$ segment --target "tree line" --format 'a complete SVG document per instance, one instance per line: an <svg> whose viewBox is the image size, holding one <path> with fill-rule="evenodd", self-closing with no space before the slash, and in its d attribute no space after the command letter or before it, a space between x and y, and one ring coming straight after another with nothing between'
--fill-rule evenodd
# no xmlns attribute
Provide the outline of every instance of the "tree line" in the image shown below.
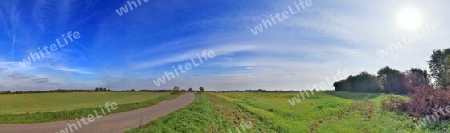
<svg viewBox="0 0 450 133"><path fill-rule="evenodd" d="M366 72L362 72L359 74L354 76L350 76L346 79L341 80L334 83L335 91L343 91L366 92L380 92L402 94L406 94L408 90L406 84L410 84L416 87L426 85L430 85L436 89L440 89L447 90L450 88L450 48L446 49L434 50L428 62L430 73L425 70L418 68L413 68L409 70L402 72L398 70L391 68L387 66L380 69L377 73L377 75L372 75ZM433 79L433 82L429 82Z"/></svg>
<svg viewBox="0 0 450 133"><path fill-rule="evenodd" d="M401 94L406 94L408 91L407 84L411 83L415 86L422 86L430 83L430 77L426 71L418 68L413 68L404 72L386 66L377 71L377 75L373 75L366 72L362 72L359 74L354 76L352 75L346 79L335 82L333 85L335 87L335 91L342 91L363 92L379 92Z"/></svg>

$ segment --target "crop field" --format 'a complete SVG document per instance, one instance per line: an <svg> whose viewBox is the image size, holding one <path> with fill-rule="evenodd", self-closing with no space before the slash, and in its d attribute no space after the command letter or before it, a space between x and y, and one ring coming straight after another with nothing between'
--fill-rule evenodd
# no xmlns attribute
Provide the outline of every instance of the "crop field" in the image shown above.
<svg viewBox="0 0 450 133"><path fill-rule="evenodd" d="M108 102L114 102L118 104L119 108L112 113L132 110L153 105L161 101L176 98L178 95L172 95L167 92L102 92L98 93L86 92L72 92L70 93L42 93L26 94L4 95L0 95L0 123L4 124L7 123L29 123L53 121L61 120L72 119L90 114L96 108Z"/></svg>
<svg viewBox="0 0 450 133"><path fill-rule="evenodd" d="M184 132L230 132L229 129L234 133L238 132L235 127L239 127L241 133L243 130L240 125L242 121L249 121L253 124L251 128L247 128L245 132L283 132L281 133L294 132L328 133L337 132L345 133L352 132L406 132L420 132L412 128L412 118L406 115L380 111L380 102L388 95L384 94L356 93L348 92L317 92L302 100L294 105L292 105L287 101L300 93L264 93L242 92L229 92L227 93L214 93L198 94L194 103L187 107L141 127L130 131L131 133L138 132L156 132L161 131Z"/></svg>
<svg viewBox="0 0 450 133"><path fill-rule="evenodd" d="M100 93L80 92L74 93L41 93L31 94L9 95L0 95L0 114L14 114L38 112L51 112L74 109L83 108L93 108L103 104L106 102L115 102L119 104L132 103L142 102L159 96L168 95L168 93L153 93L131 92L104 92Z"/></svg>

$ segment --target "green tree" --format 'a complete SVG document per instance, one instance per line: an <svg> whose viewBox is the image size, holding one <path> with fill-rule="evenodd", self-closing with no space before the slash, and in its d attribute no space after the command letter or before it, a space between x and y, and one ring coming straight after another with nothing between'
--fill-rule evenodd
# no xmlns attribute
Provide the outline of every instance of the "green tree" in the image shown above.
<svg viewBox="0 0 450 133"><path fill-rule="evenodd" d="M426 70L424 70L417 68L413 68L410 70L406 71L406 78L409 84L413 86L411 87L417 87L421 88L425 86L426 85L430 85L430 78Z"/></svg>
<svg viewBox="0 0 450 133"><path fill-rule="evenodd" d="M377 77L378 79L381 83L383 87L384 92L390 93L394 93L403 94L407 93L407 88L405 83L406 79L406 78L405 74L404 74L399 71L386 66L387 67L382 68L377 72L378 76Z"/></svg>
<svg viewBox="0 0 450 133"><path fill-rule="evenodd" d="M431 77L435 79L434 84L434 86L441 89L446 88L449 84L450 83L448 79L449 65L450 64L448 60L446 64L446 59L450 54L450 49L446 49L442 50L434 50L432 55L431 56L429 61L428 61Z"/></svg>
<svg viewBox="0 0 450 133"><path fill-rule="evenodd" d="M351 91L351 84L346 80L348 79L343 79L345 80L341 80L334 83L333 86L335 87L335 91Z"/></svg>
<svg viewBox="0 0 450 133"><path fill-rule="evenodd" d="M199 88L200 92L204 92L204 87L201 87Z"/></svg>
<svg viewBox="0 0 450 133"><path fill-rule="evenodd" d="M190 89L189 87L188 92L192 92L193 91L191 87Z"/></svg>
<svg viewBox="0 0 450 133"><path fill-rule="evenodd" d="M175 94L179 94L180 92L180 87L178 86L174 86L172 92L170 93Z"/></svg>
<svg viewBox="0 0 450 133"><path fill-rule="evenodd" d="M349 76L349 79L348 77L347 82L349 82L351 87L351 91L360 92L381 92L382 90L381 85L379 81L376 76L370 74L366 72L361 72L361 73L355 76Z"/></svg>

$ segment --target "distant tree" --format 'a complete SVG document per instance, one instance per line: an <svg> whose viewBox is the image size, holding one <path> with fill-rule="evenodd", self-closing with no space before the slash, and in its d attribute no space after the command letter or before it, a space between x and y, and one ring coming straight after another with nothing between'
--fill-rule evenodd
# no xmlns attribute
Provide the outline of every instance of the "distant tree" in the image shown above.
<svg viewBox="0 0 450 133"><path fill-rule="evenodd" d="M383 87L384 92L390 93L405 94L407 93L407 88L405 82L406 84L406 78L405 74L404 74L399 71L386 66L387 67L382 68L377 72L378 76L377 77L378 79L381 83Z"/></svg>
<svg viewBox="0 0 450 133"><path fill-rule="evenodd" d="M361 73L355 76L350 76L348 77L346 83L347 81L350 85L350 91L359 92L380 92L382 91L380 82L378 81L377 77L366 72L361 72Z"/></svg>
<svg viewBox="0 0 450 133"><path fill-rule="evenodd" d="M136 89L131 89L132 92L136 91L134 90Z"/></svg>
<svg viewBox="0 0 450 133"><path fill-rule="evenodd" d="M345 80L341 80L334 83L333 86L335 87L335 91L351 91L351 85L348 81L347 79L343 79ZM350 78L349 76L348 80Z"/></svg>
<svg viewBox="0 0 450 133"><path fill-rule="evenodd" d="M99 87L97 87L96 86L95 91L99 91Z"/></svg>
<svg viewBox="0 0 450 133"><path fill-rule="evenodd" d="M417 68L413 68L410 70L406 71L406 78L408 83L413 87L423 88L424 86L429 85L430 85L430 78L426 70L424 70Z"/></svg>
<svg viewBox="0 0 450 133"><path fill-rule="evenodd" d="M176 86L175 85L172 91L176 92L180 91L180 87Z"/></svg>
<svg viewBox="0 0 450 133"><path fill-rule="evenodd" d="M193 91L191 87L190 89L189 87L188 92L192 92Z"/></svg>
<svg viewBox="0 0 450 133"><path fill-rule="evenodd" d="M204 87L201 87L199 88L200 92L204 92Z"/></svg>
<svg viewBox="0 0 450 133"><path fill-rule="evenodd" d="M174 86L172 91L171 94L179 94L180 92L180 87L178 86Z"/></svg>

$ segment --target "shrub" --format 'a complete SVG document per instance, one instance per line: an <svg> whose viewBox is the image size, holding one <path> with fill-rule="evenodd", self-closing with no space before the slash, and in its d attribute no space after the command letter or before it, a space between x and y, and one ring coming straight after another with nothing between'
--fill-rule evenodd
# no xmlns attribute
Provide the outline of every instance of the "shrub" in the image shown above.
<svg viewBox="0 0 450 133"><path fill-rule="evenodd" d="M182 93L180 91L180 87L176 86L175 85L171 93L172 94L174 95Z"/></svg>
<svg viewBox="0 0 450 133"><path fill-rule="evenodd" d="M405 112L406 110L406 105L407 101L403 99L399 96L389 95L389 96L381 102L381 107L383 111L389 111L398 113Z"/></svg>
<svg viewBox="0 0 450 133"><path fill-rule="evenodd" d="M446 89L438 89L434 87L429 84L426 84L422 86L417 86L412 83L413 82L408 82L407 86L409 90L410 93L408 94L409 100L405 105L406 112L411 116L417 117L430 116L434 116L438 115L437 120L449 120L450 118L450 112L444 113L440 112L439 109L445 108L450 105L450 90Z"/></svg>
<svg viewBox="0 0 450 133"><path fill-rule="evenodd" d="M450 90L436 89L429 85L425 85L423 88L415 87L411 87L412 92L408 95L410 99L407 103L406 105L407 113L412 116L417 117L430 115L434 115L434 113L439 113L436 111L440 108L445 108L446 106L450 106ZM441 115L438 120L447 120L450 118L449 115Z"/></svg>

